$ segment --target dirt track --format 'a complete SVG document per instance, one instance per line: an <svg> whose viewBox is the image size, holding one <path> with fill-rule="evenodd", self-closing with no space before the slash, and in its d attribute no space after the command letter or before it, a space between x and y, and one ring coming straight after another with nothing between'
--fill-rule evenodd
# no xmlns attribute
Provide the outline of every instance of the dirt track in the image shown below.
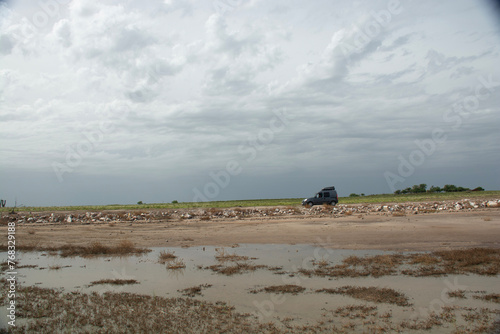
<svg viewBox="0 0 500 334"><path fill-rule="evenodd" d="M500 208L486 208L474 211L462 212L447 212L397 216L373 213L336 217L331 215L313 216L302 216L258 217L204 220L199 218L170 220L149 222L145 221L125 221L99 222L80 224L63 222L51 223L18 223L16 230L17 245L55 246L67 244L84 245L97 241L107 244L114 244L121 240L131 240L136 246L151 247L164 247L210 245L229 246L235 244L250 243L261 244L315 244L323 247L349 249L409 250L425 250L450 249L466 247L491 247L500 248Z"/></svg>

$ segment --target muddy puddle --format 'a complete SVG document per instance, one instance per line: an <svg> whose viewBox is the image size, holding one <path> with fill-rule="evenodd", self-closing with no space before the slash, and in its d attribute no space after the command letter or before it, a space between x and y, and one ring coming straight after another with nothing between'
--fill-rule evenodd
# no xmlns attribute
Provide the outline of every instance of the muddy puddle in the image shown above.
<svg viewBox="0 0 500 334"><path fill-rule="evenodd" d="M42 252L19 253L17 284L84 292L128 292L165 297L184 297L213 302L224 301L241 313L253 314L263 322L309 324L334 318L341 322L366 321L367 313L370 320L396 323L426 321L434 314L453 309L465 312L475 309L488 309L488 322L498 318L499 304L478 297L500 293L499 276L455 275L435 277L416 277L401 275L387 275L379 277L327 277L303 275L300 270L313 270L321 260L335 266L350 256L364 257L394 253L369 250L329 250L309 245L264 245L240 244L233 247L152 248L151 252L139 256L83 258L79 257L62 257ZM346 286L365 288L391 289L408 299L406 305L389 302L369 301L343 294L325 293ZM94 283L103 280L120 280L135 283L121 285ZM176 258L160 263L161 253L172 255ZM286 291L279 288L285 286L300 287L300 291ZM220 273L227 267L234 268L234 272ZM370 306L372 308L356 310L353 306ZM461 290L459 298L448 293ZM349 307L351 312L344 314L341 309ZM168 265L181 268L169 270ZM6 254L2 252L1 257L6 259ZM453 326L461 323L459 318ZM434 327L433 332L441 331ZM463 320L466 327L468 320Z"/></svg>

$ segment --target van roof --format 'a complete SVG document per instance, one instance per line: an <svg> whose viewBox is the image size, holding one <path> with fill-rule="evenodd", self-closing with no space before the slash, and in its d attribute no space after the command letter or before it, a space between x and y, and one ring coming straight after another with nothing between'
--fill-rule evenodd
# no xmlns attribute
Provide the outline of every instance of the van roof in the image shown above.
<svg viewBox="0 0 500 334"><path fill-rule="evenodd" d="M333 186L329 186L331 187L326 187L322 189L322 191L327 190L335 190L335 187Z"/></svg>

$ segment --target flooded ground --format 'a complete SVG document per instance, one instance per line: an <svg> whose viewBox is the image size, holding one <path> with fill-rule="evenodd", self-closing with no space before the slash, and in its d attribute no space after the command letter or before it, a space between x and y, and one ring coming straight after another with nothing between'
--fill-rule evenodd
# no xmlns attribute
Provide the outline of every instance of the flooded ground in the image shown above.
<svg viewBox="0 0 500 334"><path fill-rule="evenodd" d="M434 332L448 332L462 328L466 333L478 321L485 322L485 328L490 327L499 316L498 296L500 292L499 275L453 275L434 277L416 277L402 274L358 277L338 277L307 275L307 271L320 267L341 265L343 260L353 256L361 258L395 253L370 250L335 250L307 245L240 244L225 248L209 246L182 248L152 248L151 252L137 256L84 258L80 257L63 257L45 252L25 252L19 254L17 281L19 285L61 289L66 292L77 291L84 293L126 292L170 298L181 297L216 303L221 301L235 307L236 312L255 315L260 322L272 322L283 327L328 322L337 323L348 332L363 331L364 326L411 329L420 330L430 325ZM363 296L338 292L347 287L374 289L379 292L400 294L406 300L405 304L398 304L390 299L378 301L370 294ZM167 262L160 261L162 253L173 255ZM127 284L101 284L102 279ZM493 296L489 300L483 296ZM233 271L221 270L229 268Z"/></svg>

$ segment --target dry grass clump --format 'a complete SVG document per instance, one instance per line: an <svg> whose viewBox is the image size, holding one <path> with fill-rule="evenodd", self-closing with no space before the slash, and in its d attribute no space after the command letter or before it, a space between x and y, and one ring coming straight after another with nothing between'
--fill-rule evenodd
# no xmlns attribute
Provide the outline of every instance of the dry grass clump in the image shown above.
<svg viewBox="0 0 500 334"><path fill-rule="evenodd" d="M65 245L60 247L44 248L35 248L35 250L42 251L58 251L60 256L65 257L75 257L73 256L90 257L103 255L112 256L122 256L134 254L140 254L152 251L149 249L143 248L139 248L135 247L131 241L127 240L122 240L115 246L106 246L98 242L92 242L89 246L85 246Z"/></svg>
<svg viewBox="0 0 500 334"><path fill-rule="evenodd" d="M177 291L182 293L182 295L190 297L194 297L197 295L202 295L201 290L202 292L202 289L208 288L212 286L211 284L204 284L197 286L188 288L181 290L179 290Z"/></svg>
<svg viewBox="0 0 500 334"><path fill-rule="evenodd" d="M376 306L355 305L348 305L343 307L339 307L335 310L335 314L340 317L353 319L358 318L365 319L369 316L376 316L378 312Z"/></svg>
<svg viewBox="0 0 500 334"><path fill-rule="evenodd" d="M133 279L126 280L124 279L103 279L96 281L92 281L89 286L99 285L102 284L119 285L138 284L140 283L137 280Z"/></svg>
<svg viewBox="0 0 500 334"><path fill-rule="evenodd" d="M68 265L64 266L58 265L51 265L53 266L49 266L48 269L51 270L59 270L63 268L67 268L72 266Z"/></svg>
<svg viewBox="0 0 500 334"><path fill-rule="evenodd" d="M451 298L455 298L464 299L466 298L464 290L453 290L455 291L450 291L446 294Z"/></svg>
<svg viewBox="0 0 500 334"><path fill-rule="evenodd" d="M176 252L167 251L163 250L159 253L159 257L158 262L162 264L164 264L169 261L171 261L177 258L177 256L173 254Z"/></svg>
<svg viewBox="0 0 500 334"><path fill-rule="evenodd" d="M313 260L313 265L317 266L321 268L323 267L327 267L329 264L329 263L326 259L323 259L319 260Z"/></svg>
<svg viewBox="0 0 500 334"><path fill-rule="evenodd" d="M479 296L474 296L475 299L478 299L492 302L496 303L500 303L500 294L496 294L492 293L492 294L483 295Z"/></svg>
<svg viewBox="0 0 500 334"><path fill-rule="evenodd" d="M30 269L34 268L38 268L40 266L36 265L19 265L18 264L17 269L26 268L30 268Z"/></svg>
<svg viewBox="0 0 500 334"><path fill-rule="evenodd" d="M240 274L246 272L254 271L261 268L265 268L268 266L262 265L257 265L246 262L237 262L232 265L223 265L219 264L206 267L200 267L200 269L209 269L217 273L229 276L236 274Z"/></svg>
<svg viewBox="0 0 500 334"><path fill-rule="evenodd" d="M261 289L255 289L250 291L250 293L266 292L271 293L279 293L283 294L288 293L295 295L305 290L305 288L301 286L288 284L289 285L283 285L271 286L265 287Z"/></svg>
<svg viewBox="0 0 500 334"><path fill-rule="evenodd" d="M339 288L333 289L320 289L315 292L323 292L332 294L336 294L347 295L351 297L377 303L385 303L394 304L400 306L410 306L413 304L409 303L409 298L405 295L392 289L388 288L368 287L364 287L344 286Z"/></svg>
<svg viewBox="0 0 500 334"><path fill-rule="evenodd" d="M167 265L167 269L175 270L179 269L183 269L187 267L186 266L185 262L181 259L175 259L177 260L170 261Z"/></svg>
<svg viewBox="0 0 500 334"><path fill-rule="evenodd" d="M215 257L218 261L222 262L231 261L237 262L238 261L245 261L249 260L249 256L242 256L235 254L237 253L232 253L232 254L228 252L223 248L216 248L216 253Z"/></svg>

